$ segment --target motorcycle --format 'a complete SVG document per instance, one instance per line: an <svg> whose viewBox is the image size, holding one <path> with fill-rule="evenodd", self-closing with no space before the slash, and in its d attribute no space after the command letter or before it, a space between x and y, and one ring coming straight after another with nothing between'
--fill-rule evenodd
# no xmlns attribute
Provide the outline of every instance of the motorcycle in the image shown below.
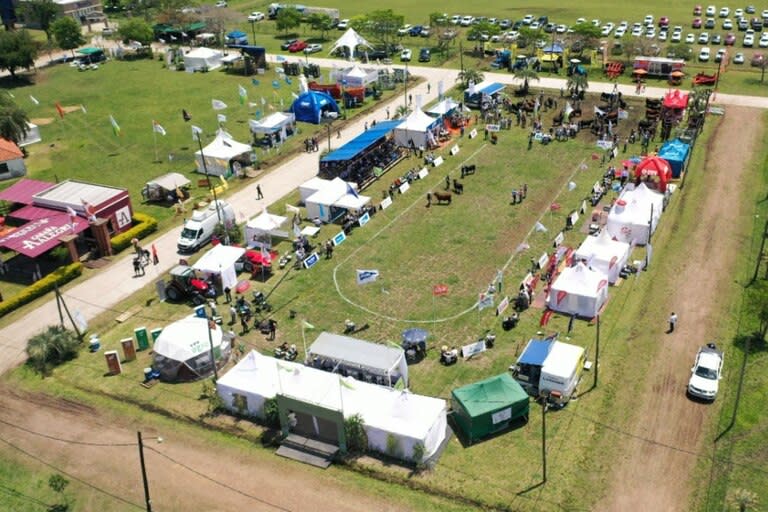
<svg viewBox="0 0 768 512"><path fill-rule="evenodd" d="M283 359L289 361L294 361L297 357L298 351L294 343L291 346L286 348L285 345L279 346L274 349L274 357L279 359Z"/></svg>
<svg viewBox="0 0 768 512"><path fill-rule="evenodd" d="M477 341L481 341L485 343L485 345L486 349L490 349L494 346L496 338L496 335L489 330L487 330L484 336Z"/></svg>

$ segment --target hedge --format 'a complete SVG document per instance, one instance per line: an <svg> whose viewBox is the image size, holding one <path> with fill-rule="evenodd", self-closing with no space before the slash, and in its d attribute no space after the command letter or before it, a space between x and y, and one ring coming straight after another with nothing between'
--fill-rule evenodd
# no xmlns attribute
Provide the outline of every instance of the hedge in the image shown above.
<svg viewBox="0 0 768 512"><path fill-rule="evenodd" d="M57 284L60 286L72 280L81 275L83 265L79 262L77 262L57 269L24 289L19 293L8 299L0 303L0 317L30 302L54 289Z"/></svg>
<svg viewBox="0 0 768 512"><path fill-rule="evenodd" d="M116 254L131 246L131 240L135 238L141 239L156 231L158 224L157 220L153 217L138 212L134 212L132 220L133 220L134 226L128 230L115 236L111 240L112 249Z"/></svg>

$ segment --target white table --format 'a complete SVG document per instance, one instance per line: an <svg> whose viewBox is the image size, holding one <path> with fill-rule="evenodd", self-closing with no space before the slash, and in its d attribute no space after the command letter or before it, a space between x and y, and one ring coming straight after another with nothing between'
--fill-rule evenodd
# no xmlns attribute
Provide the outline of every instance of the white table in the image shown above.
<svg viewBox="0 0 768 512"><path fill-rule="evenodd" d="M320 228L319 227L311 226L307 226L301 230L301 234L310 237L316 237L320 230Z"/></svg>

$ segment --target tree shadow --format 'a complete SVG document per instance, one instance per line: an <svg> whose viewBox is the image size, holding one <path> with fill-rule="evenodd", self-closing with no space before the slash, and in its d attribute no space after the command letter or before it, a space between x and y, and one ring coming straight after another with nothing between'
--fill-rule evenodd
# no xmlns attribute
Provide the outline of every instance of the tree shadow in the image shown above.
<svg viewBox="0 0 768 512"><path fill-rule="evenodd" d="M7 90L11 90L17 88L29 86L35 84L34 75L24 74L17 74L15 78L8 75L0 77L0 88Z"/></svg>

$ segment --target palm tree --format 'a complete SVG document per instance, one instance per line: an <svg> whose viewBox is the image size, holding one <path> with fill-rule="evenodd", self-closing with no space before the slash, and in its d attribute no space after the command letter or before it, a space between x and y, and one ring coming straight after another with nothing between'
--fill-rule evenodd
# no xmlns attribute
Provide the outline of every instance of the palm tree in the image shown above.
<svg viewBox="0 0 768 512"><path fill-rule="evenodd" d="M515 79L523 81L523 85L522 89L523 95L527 95L529 90L529 82L532 80L539 81L540 79L538 73L532 69L527 67L525 68L521 68L516 70L514 76Z"/></svg>
<svg viewBox="0 0 768 512"><path fill-rule="evenodd" d="M26 350L28 357L28 364L36 371L44 376L49 374L52 367L71 359L77 356L78 346L80 342L75 333L57 325L55 326L49 326L47 330L29 339Z"/></svg>
<svg viewBox="0 0 768 512"><path fill-rule="evenodd" d="M395 111L395 115L394 118L397 119L404 118L408 116L410 114L411 110L410 108L404 105L399 105Z"/></svg>
<svg viewBox="0 0 768 512"><path fill-rule="evenodd" d="M572 96L578 96L580 92L584 91L589 88L588 82L586 74L580 74L575 72L568 78L566 86L570 92Z"/></svg>
<svg viewBox="0 0 768 512"><path fill-rule="evenodd" d="M26 113L6 94L0 94L0 137L11 141L17 144L26 137L28 130L28 125L29 119Z"/></svg>
<svg viewBox="0 0 768 512"><path fill-rule="evenodd" d="M758 497L756 493L745 489L737 489L730 495L730 501L738 507L739 512L744 512L757 506L758 502Z"/></svg>
<svg viewBox="0 0 768 512"><path fill-rule="evenodd" d="M482 72L476 69L465 69L459 72L457 77L457 81L461 82L463 88L465 89L469 87L470 83L478 84L482 82L484 78L484 76Z"/></svg>

